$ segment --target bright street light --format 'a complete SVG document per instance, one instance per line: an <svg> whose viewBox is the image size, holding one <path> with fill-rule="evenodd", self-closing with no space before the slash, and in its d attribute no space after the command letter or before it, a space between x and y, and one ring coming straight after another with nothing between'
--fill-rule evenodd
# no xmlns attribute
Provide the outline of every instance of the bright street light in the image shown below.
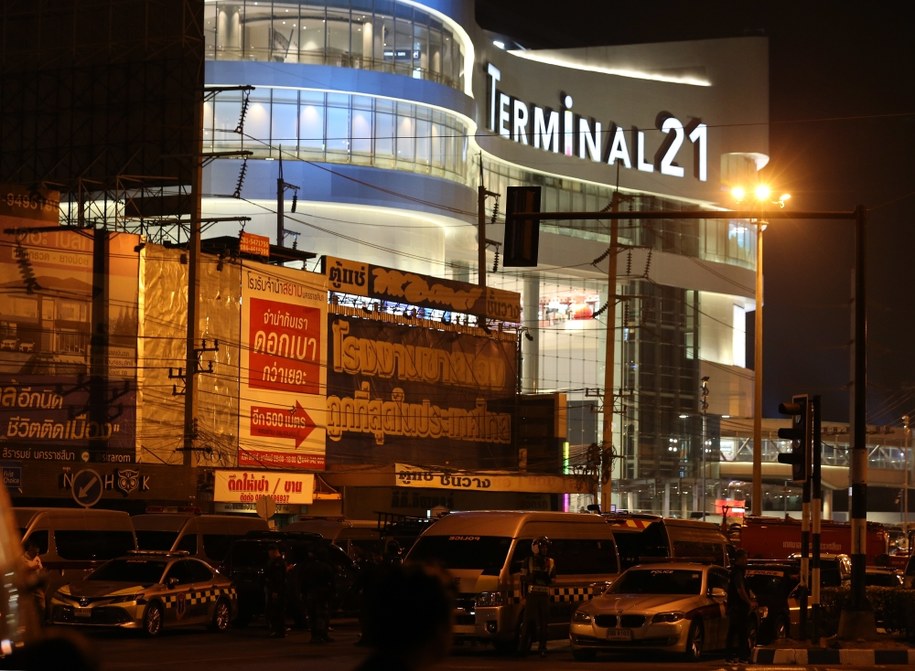
<svg viewBox="0 0 915 671"><path fill-rule="evenodd" d="M771 186L759 182L753 189L753 198L749 199L746 188L740 185L732 187L731 194L737 203L752 199L760 209L760 216L756 220L756 262L754 356L754 404L751 514L755 516L761 515L762 486L762 441L763 387L763 313L764 297L763 274L763 233L768 223L765 218L767 207L774 205L783 209L786 201L792 196L784 192L778 199L773 200Z"/></svg>

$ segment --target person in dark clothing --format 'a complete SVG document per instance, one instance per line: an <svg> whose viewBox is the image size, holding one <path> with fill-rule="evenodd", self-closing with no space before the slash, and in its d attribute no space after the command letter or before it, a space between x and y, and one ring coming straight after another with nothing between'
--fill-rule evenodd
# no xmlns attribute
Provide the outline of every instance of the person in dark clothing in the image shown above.
<svg viewBox="0 0 915 671"><path fill-rule="evenodd" d="M311 628L311 643L317 643L332 642L329 634L330 618L335 591L335 570L328 557L327 548L319 547L314 552L309 554L303 569L302 575L303 589L307 606L308 618Z"/></svg>
<svg viewBox="0 0 915 671"><path fill-rule="evenodd" d="M746 550L738 549L735 554L731 569L728 587L727 602L728 627L726 641L726 661L731 663L742 662L749 662L750 655L749 640L749 618L752 607L752 601L746 579L746 571L748 562Z"/></svg>
<svg viewBox="0 0 915 671"><path fill-rule="evenodd" d="M449 652L452 640L452 626L455 604L453 581L445 570L415 565L384 565L378 567L371 582L366 585L363 620L364 624L363 635L365 642L372 650L354 671L417 671L430 668L443 659Z"/></svg>
<svg viewBox="0 0 915 671"><path fill-rule="evenodd" d="M270 637L279 638L284 637L286 632L285 623L287 582L288 567L278 544L271 544L268 548L268 557L264 572L265 584L265 612Z"/></svg>
<svg viewBox="0 0 915 671"><path fill-rule="evenodd" d="M524 619L522 627L521 652L526 654L536 637L540 656L546 656L550 598L549 589L555 575L555 560L549 556L550 542L545 536L534 539L531 548L532 553L522 571L522 591L525 597Z"/></svg>

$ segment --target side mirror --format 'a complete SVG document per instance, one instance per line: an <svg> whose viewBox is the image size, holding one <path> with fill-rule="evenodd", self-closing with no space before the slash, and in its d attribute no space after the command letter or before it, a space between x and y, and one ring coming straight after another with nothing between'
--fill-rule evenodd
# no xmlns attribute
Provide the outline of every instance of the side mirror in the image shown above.
<svg viewBox="0 0 915 671"><path fill-rule="evenodd" d="M727 593L725 589L721 587L712 587L709 591L709 596L714 599L726 599Z"/></svg>

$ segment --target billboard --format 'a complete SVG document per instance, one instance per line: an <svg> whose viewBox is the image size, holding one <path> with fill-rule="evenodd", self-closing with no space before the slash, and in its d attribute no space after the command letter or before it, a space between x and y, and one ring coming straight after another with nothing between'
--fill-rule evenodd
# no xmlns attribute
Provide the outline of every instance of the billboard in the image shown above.
<svg viewBox="0 0 915 671"><path fill-rule="evenodd" d="M138 268L137 235L90 229L70 229L47 223L51 216L41 215L40 199L24 199L18 207L15 199L4 198L10 215L29 204L30 213L25 216L0 215L0 459L28 461L71 461L133 463L136 458L136 364Z"/></svg>
<svg viewBox="0 0 915 671"><path fill-rule="evenodd" d="M327 291L323 275L286 267L243 262L242 273L241 348L241 385L238 466L322 470L325 466L325 425Z"/></svg>
<svg viewBox="0 0 915 671"><path fill-rule="evenodd" d="M389 463L395 461L419 463L450 463L469 468L485 467L512 441L511 408L505 408L505 399L513 396L517 378L515 338L498 333L474 335L455 330L429 328L428 324L412 325L336 314L329 316L328 332L327 457L332 463Z"/></svg>

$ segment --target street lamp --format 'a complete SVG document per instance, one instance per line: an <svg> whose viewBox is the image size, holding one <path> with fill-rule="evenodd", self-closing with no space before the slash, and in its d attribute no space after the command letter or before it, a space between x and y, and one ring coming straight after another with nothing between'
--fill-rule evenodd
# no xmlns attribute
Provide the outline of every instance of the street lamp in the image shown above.
<svg viewBox="0 0 915 671"><path fill-rule="evenodd" d="M773 204L783 209L786 202L791 196L787 192L773 201L771 188L765 184L757 184L754 188L751 197L743 186L732 187L731 193L737 204L751 198L759 209L760 216L756 220L756 260L754 358L754 409L753 432L753 453L751 514L755 516L761 515L762 486L762 446L763 384L763 315L764 295L763 272L763 235L768 223L765 218L766 207Z"/></svg>
<svg viewBox="0 0 915 671"><path fill-rule="evenodd" d="M705 520L707 511L707 470L708 434L707 421L708 399L709 390L708 386L709 376L704 376L701 378L700 401L701 425L701 483L702 491L701 493L702 519Z"/></svg>

